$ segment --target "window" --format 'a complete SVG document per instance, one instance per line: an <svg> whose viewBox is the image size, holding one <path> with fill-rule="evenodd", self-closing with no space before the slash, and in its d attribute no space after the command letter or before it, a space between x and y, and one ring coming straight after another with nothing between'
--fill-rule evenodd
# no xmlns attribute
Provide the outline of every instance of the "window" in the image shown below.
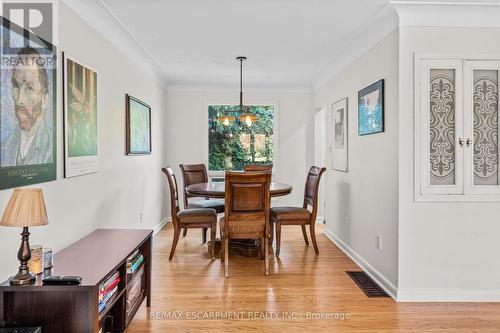
<svg viewBox="0 0 500 333"><path fill-rule="evenodd" d="M416 184L418 197L437 198L446 198L453 200L500 200L498 127L498 82L500 70L500 62L457 59L417 59L416 67L416 110L417 114L416 141Z"/></svg>
<svg viewBox="0 0 500 333"><path fill-rule="evenodd" d="M246 164L272 164L274 155L273 142L274 115L275 111L274 105L255 105L249 106L249 112L257 117L250 125L242 121L237 117L240 106L234 105L208 105L208 161L209 171L242 170ZM226 114L230 114L233 116L231 121L221 121L219 118Z"/></svg>

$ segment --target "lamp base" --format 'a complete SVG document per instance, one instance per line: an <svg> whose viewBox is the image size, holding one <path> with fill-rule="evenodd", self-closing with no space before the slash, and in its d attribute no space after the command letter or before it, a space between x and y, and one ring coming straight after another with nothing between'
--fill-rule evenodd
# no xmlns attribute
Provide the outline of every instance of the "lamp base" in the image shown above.
<svg viewBox="0 0 500 333"><path fill-rule="evenodd" d="M20 262L18 273L14 276L10 278L10 285L16 286L33 284L36 280L36 277L29 271L28 262L31 257L31 252L29 244L29 234L28 227L23 227L22 238L22 242L20 248L18 252L18 259Z"/></svg>
<svg viewBox="0 0 500 333"><path fill-rule="evenodd" d="M36 277L28 271L29 272L19 272L14 276L9 279L10 285L15 286L34 284L36 280Z"/></svg>

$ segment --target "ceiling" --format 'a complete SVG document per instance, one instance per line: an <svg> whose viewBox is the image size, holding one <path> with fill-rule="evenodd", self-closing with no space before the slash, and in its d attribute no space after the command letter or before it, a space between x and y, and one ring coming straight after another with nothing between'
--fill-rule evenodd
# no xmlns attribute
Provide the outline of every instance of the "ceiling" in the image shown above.
<svg viewBox="0 0 500 333"><path fill-rule="evenodd" d="M383 8L388 0L140 0L101 0L102 4L162 70L167 78L170 86L181 87L223 87L234 88L238 83L238 63L235 58L241 55L249 57L244 64L244 82L246 88L268 88L279 87L285 90L310 90L315 77L366 23Z"/></svg>
<svg viewBox="0 0 500 333"><path fill-rule="evenodd" d="M311 90L315 79L324 69L336 61L335 56L386 7L388 0L140 0L63 0L115 44L134 44L136 49L141 49L134 56L149 64L166 83L167 88L194 89L226 88L237 89L239 72L238 63L235 58L241 55L249 58L244 65L244 85L248 89ZM103 10L99 14L98 7Z"/></svg>

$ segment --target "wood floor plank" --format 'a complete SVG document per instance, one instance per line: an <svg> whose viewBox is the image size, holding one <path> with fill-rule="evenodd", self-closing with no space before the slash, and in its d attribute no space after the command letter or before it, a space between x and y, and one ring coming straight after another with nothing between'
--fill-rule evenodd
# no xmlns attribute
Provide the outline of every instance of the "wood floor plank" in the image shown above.
<svg viewBox="0 0 500 333"><path fill-rule="evenodd" d="M398 303L390 298L367 298L344 271L360 269L322 233L321 228L317 229L320 254L316 255L312 246L305 246L300 228L283 227L281 257L271 259L271 276L264 277L264 260L240 257L229 257L230 278L225 279L223 266L219 259L214 262L209 260L206 245L201 245L201 233L191 229L186 238L181 238L172 262L168 260L172 237L172 229L169 224L154 238L152 307L148 309L143 304L126 332L131 333L162 332L340 332L412 332L479 332L483 333L500 332L500 303ZM349 315L348 319L335 318L335 314ZM330 314L333 318L318 318L322 314ZM220 317L203 318L218 313Z"/></svg>

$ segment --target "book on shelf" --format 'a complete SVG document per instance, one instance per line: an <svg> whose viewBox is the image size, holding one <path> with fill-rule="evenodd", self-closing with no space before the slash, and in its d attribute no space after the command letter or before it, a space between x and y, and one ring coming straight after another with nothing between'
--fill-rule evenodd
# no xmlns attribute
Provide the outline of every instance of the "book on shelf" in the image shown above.
<svg viewBox="0 0 500 333"><path fill-rule="evenodd" d="M140 257L139 255L138 257L134 259L135 260L129 262L128 260L127 263L127 268L129 268L133 266L136 261L137 263L137 259L138 261Z"/></svg>
<svg viewBox="0 0 500 333"><path fill-rule="evenodd" d="M118 290L118 286L115 286L111 291L103 295L103 296L102 300L99 300L98 309L98 311L99 313L103 311L106 307L107 303L111 298Z"/></svg>
<svg viewBox="0 0 500 333"><path fill-rule="evenodd" d="M127 263L127 273L133 273L137 271L141 266L141 265L144 261L144 257L141 253L135 260L129 263Z"/></svg>
<svg viewBox="0 0 500 333"><path fill-rule="evenodd" d="M120 277L116 277L114 281L106 287L100 290L99 293L99 300L103 299L104 297L116 287L117 287L120 281Z"/></svg>
<svg viewBox="0 0 500 333"><path fill-rule="evenodd" d="M138 258L142 255L139 251L135 251L137 252L133 252L135 253L127 259L127 264L128 266L132 264L136 261L138 260Z"/></svg>
<svg viewBox="0 0 500 333"><path fill-rule="evenodd" d="M98 312L100 313L105 309L106 305L107 304L99 302L98 307Z"/></svg>
<svg viewBox="0 0 500 333"><path fill-rule="evenodd" d="M135 250L133 254L127 259L127 265L129 262L133 262L140 254L140 252L138 248L137 250Z"/></svg>
<svg viewBox="0 0 500 333"><path fill-rule="evenodd" d="M118 290L120 279L120 275L118 271L109 276L104 282L100 284L99 288L98 301L98 313L102 312L106 307L106 305L109 300Z"/></svg>
<svg viewBox="0 0 500 333"><path fill-rule="evenodd" d="M119 272L117 271L106 280L105 282L101 283L100 287L99 288L99 294L104 294L106 291L111 289L118 284L119 280L120 282Z"/></svg>

